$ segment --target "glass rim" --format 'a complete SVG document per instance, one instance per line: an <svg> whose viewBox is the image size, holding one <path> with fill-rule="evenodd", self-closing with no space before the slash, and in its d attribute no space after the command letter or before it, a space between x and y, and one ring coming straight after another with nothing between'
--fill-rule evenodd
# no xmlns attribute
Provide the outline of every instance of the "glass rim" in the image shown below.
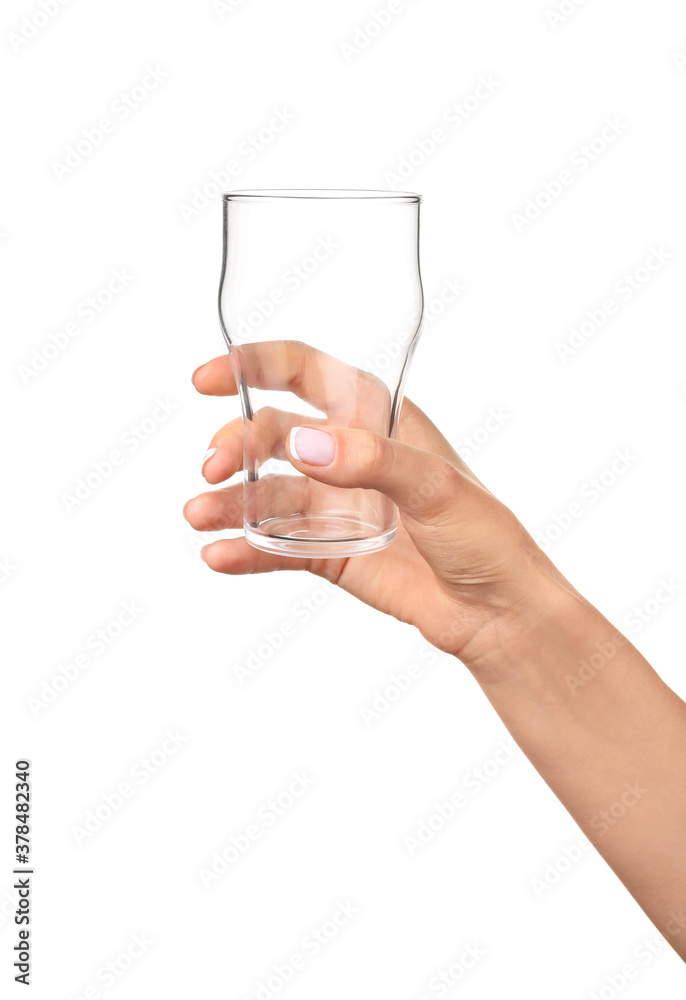
<svg viewBox="0 0 686 1000"><path fill-rule="evenodd" d="M226 192L222 194L222 200L227 201L258 201L298 199L307 200L379 200L404 203L421 203L423 195L411 192L363 189L249 189Z"/></svg>

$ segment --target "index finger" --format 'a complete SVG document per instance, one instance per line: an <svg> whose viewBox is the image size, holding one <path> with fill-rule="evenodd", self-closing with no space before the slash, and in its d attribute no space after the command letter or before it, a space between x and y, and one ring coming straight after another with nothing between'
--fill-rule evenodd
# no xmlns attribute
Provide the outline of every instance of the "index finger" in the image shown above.
<svg viewBox="0 0 686 1000"><path fill-rule="evenodd" d="M231 356L215 359L195 372L193 380L198 391L215 395L236 395L236 379L243 380L248 387L271 390L289 391L321 411L344 420L365 419L365 414L374 413L377 421L383 423L391 402L389 389L382 379L367 371L350 365L340 359L297 340L276 340L249 344L234 345Z"/></svg>
<svg viewBox="0 0 686 1000"><path fill-rule="evenodd" d="M192 382L197 391L203 394L217 396L237 395L237 390L230 358L228 354L223 354L198 367L192 375Z"/></svg>

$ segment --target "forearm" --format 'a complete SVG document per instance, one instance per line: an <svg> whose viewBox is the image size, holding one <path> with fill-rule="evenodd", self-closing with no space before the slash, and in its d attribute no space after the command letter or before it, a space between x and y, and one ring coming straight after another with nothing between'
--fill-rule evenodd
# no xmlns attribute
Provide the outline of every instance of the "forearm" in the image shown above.
<svg viewBox="0 0 686 1000"><path fill-rule="evenodd" d="M547 581L517 627L497 621L487 645L463 658L501 719L531 762L660 931L684 960L686 953L686 705L659 677L641 654L592 606L560 585Z"/></svg>

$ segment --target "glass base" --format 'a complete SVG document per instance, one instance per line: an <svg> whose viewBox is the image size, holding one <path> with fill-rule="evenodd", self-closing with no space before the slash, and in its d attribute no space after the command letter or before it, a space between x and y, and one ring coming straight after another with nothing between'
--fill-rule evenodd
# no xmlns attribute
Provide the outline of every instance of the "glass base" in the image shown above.
<svg viewBox="0 0 686 1000"><path fill-rule="evenodd" d="M396 526L380 534L375 526L349 517L331 515L316 517L304 515L297 515L292 517L274 518L262 523L258 529L245 525L245 536L250 545L260 550L286 556L312 558L340 558L376 552L388 546L396 536Z"/></svg>

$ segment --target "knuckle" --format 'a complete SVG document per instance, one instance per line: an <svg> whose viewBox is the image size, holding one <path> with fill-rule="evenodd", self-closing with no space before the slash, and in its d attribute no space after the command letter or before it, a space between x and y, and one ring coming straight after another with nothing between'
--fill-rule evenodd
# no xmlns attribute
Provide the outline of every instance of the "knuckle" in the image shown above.
<svg viewBox="0 0 686 1000"><path fill-rule="evenodd" d="M267 405L262 407L253 414L253 422L258 426L270 425L274 423L275 420L283 411L278 410L275 406Z"/></svg>
<svg viewBox="0 0 686 1000"><path fill-rule="evenodd" d="M356 390L359 396L369 404L380 409L385 413L389 410L391 396L389 388L385 381L374 373L361 369L357 369L357 383Z"/></svg>
<svg viewBox="0 0 686 1000"><path fill-rule="evenodd" d="M243 435L243 420L241 416L233 419L224 425L215 433L210 442L208 447L220 447L224 441L228 441L237 434Z"/></svg>
<svg viewBox="0 0 686 1000"><path fill-rule="evenodd" d="M393 452L387 440L371 432L365 431L360 437L360 464L367 474L376 480L383 477L389 473L393 464Z"/></svg>
<svg viewBox="0 0 686 1000"><path fill-rule="evenodd" d="M464 476L447 460L437 456L435 461L431 462L424 474L415 481L407 499L407 506L410 511L424 511L433 509L438 507L442 510L459 495L460 490L464 483Z"/></svg>
<svg viewBox="0 0 686 1000"><path fill-rule="evenodd" d="M308 356L308 346L302 341L295 340L290 342L290 349L292 353L291 361L287 383L289 389L301 387L306 371Z"/></svg>

